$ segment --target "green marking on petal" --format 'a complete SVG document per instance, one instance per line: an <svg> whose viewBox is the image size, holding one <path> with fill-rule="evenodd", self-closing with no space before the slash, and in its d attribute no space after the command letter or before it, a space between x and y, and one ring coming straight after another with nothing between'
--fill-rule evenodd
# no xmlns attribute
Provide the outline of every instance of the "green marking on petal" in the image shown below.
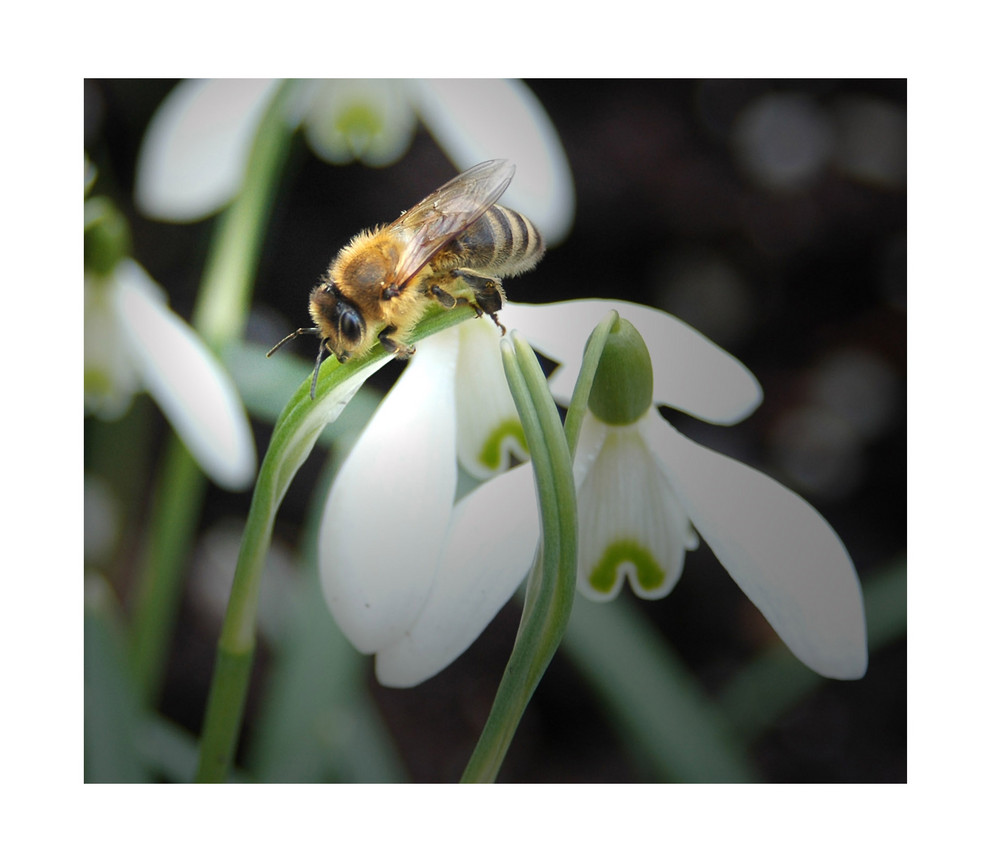
<svg viewBox="0 0 1000 864"><path fill-rule="evenodd" d="M503 422L495 428L483 444L478 456L478 461L487 468L493 471L499 470L501 466L501 459L503 451L503 442L509 437L515 439L524 452L529 452L521 424L515 417Z"/></svg>
<svg viewBox="0 0 1000 864"><path fill-rule="evenodd" d="M666 579L666 574L654 557L646 547L633 540L620 540L609 544L600 560L588 578L589 585L599 593L610 594L617 582L617 570L621 564L631 564L635 569L638 584L646 591L653 591L663 585Z"/></svg>
<svg viewBox="0 0 1000 864"><path fill-rule="evenodd" d="M363 140L368 141L376 137L382 130L383 124L381 116L368 105L363 103L355 103L341 112L337 119L337 129L350 140Z"/></svg>
<svg viewBox="0 0 1000 864"><path fill-rule="evenodd" d="M86 393L103 394L111 392L113 385L113 379L102 369L85 367L84 374L84 388Z"/></svg>

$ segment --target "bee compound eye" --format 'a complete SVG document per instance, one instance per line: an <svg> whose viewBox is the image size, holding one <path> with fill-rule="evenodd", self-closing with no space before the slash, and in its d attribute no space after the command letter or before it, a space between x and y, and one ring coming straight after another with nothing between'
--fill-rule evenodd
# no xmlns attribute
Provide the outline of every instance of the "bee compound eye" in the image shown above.
<svg viewBox="0 0 1000 864"><path fill-rule="evenodd" d="M361 340L364 326L360 316L355 310L349 307L342 308L338 323L339 327L339 331L342 339L351 343L355 343Z"/></svg>

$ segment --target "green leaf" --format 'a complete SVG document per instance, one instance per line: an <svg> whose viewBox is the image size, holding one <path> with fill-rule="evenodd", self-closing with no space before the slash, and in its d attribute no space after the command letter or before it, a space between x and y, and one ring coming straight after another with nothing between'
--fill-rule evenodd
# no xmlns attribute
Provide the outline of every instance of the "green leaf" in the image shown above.
<svg viewBox="0 0 1000 864"><path fill-rule="evenodd" d="M605 710L641 766L650 771L654 780L684 782L752 782L756 779L737 734L675 653L629 599L621 596L612 603L577 602L563 645L565 650L598 695Z"/></svg>
<svg viewBox="0 0 1000 864"><path fill-rule="evenodd" d="M140 726L144 718L139 692L128 666L123 625L110 587L99 576L88 576L86 584L84 631L84 778L86 782L103 783L149 782L152 778L145 766L138 746Z"/></svg>
<svg viewBox="0 0 1000 864"><path fill-rule="evenodd" d="M256 721L247 764L254 777L261 782L305 783L318 782L397 782L406 779L404 770L366 689L367 658L357 652L340 634L322 596L315 573L311 571L297 591L285 637L277 647L265 684L267 693Z"/></svg>

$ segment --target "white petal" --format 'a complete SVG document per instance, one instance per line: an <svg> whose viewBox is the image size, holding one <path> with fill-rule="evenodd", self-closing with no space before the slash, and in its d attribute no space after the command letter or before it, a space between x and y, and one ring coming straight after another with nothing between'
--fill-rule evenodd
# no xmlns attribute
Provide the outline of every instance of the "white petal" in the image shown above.
<svg viewBox="0 0 1000 864"><path fill-rule="evenodd" d="M800 661L826 677L846 679L861 678L867 667L866 631L861 591L855 568L839 537L818 512L798 495L755 469L694 443L663 421L644 430L695 527L733 578Z"/></svg>
<svg viewBox="0 0 1000 864"><path fill-rule="evenodd" d="M513 455L524 462L528 456L523 431L506 379L499 348L500 333L491 321L484 317L465 322L457 328L460 336L456 399L458 410L458 456L460 464L475 478L485 479L508 470Z"/></svg>
<svg viewBox="0 0 1000 864"><path fill-rule="evenodd" d="M604 601L617 597L626 576L636 595L645 599L661 598L670 592L681 575L690 529L688 520L642 435L638 425L623 427L606 426L587 413L580 438L586 448L581 454L584 460L589 460L589 441L595 437L588 427L605 426L604 440L579 486L578 501L579 523L579 559L578 590L591 600Z"/></svg>
<svg viewBox="0 0 1000 864"><path fill-rule="evenodd" d="M235 386L228 374L191 327L167 307L160 289L137 263L126 258L116 269L113 277L119 285L115 295L115 307L129 351L142 381L194 458L213 481L227 489L243 489L252 483L256 472L256 455L251 429Z"/></svg>
<svg viewBox="0 0 1000 864"><path fill-rule="evenodd" d="M241 185L254 135L277 83L268 79L210 79L181 81L157 109L148 127L139 153L135 194L137 207L149 216L170 221L189 221L203 218L228 203Z"/></svg>
<svg viewBox="0 0 1000 864"><path fill-rule="evenodd" d="M319 564L323 590L334 617L348 639L363 653L372 653L402 637L418 614L432 585L446 534L456 488L454 379L459 337L453 328L421 341L416 353L359 438L337 476L327 501L319 537Z"/></svg>
<svg viewBox="0 0 1000 864"><path fill-rule="evenodd" d="M576 451L574 455L574 477L577 488L579 490L591 469L603 446L610 428L607 424L600 422L588 411L584 414L584 419L581 425Z"/></svg>
<svg viewBox="0 0 1000 864"><path fill-rule="evenodd" d="M527 463L486 483L460 501L454 511L439 572L426 604L404 637L379 652L376 659L376 674L382 685L400 687L415 686L445 668L467 649L509 599L528 572L535 554L539 536L538 512L531 467Z"/></svg>
<svg viewBox="0 0 1000 864"><path fill-rule="evenodd" d="M549 245L554 245L566 236L572 223L575 199L571 172L557 132L544 109L529 88L522 81L481 79L444 79L412 81L415 103L428 128L455 164L463 170L487 159L508 158L517 165L517 173L503 199L504 203L528 216L538 227Z"/></svg>
<svg viewBox="0 0 1000 864"><path fill-rule="evenodd" d="M762 396L760 385L752 374L742 363L684 322L660 310L627 301L589 299L547 304L506 304L500 318L508 328L519 328L538 350L562 364L550 378L550 387L557 400L568 403L580 371L585 343L591 332L612 309L616 310L639 330L648 347L654 374L654 402L676 408L708 422L728 425L744 419L759 406Z"/></svg>

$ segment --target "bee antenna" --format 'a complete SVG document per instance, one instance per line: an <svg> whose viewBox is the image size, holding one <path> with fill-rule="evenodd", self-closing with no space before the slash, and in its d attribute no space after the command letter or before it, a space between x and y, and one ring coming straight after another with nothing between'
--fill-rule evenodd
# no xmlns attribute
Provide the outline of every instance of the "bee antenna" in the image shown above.
<svg viewBox="0 0 1000 864"><path fill-rule="evenodd" d="M273 354L285 344L298 336L305 334L319 335L319 328L313 327L311 328L300 328L286 336L267 352L266 357L270 358Z"/></svg>

